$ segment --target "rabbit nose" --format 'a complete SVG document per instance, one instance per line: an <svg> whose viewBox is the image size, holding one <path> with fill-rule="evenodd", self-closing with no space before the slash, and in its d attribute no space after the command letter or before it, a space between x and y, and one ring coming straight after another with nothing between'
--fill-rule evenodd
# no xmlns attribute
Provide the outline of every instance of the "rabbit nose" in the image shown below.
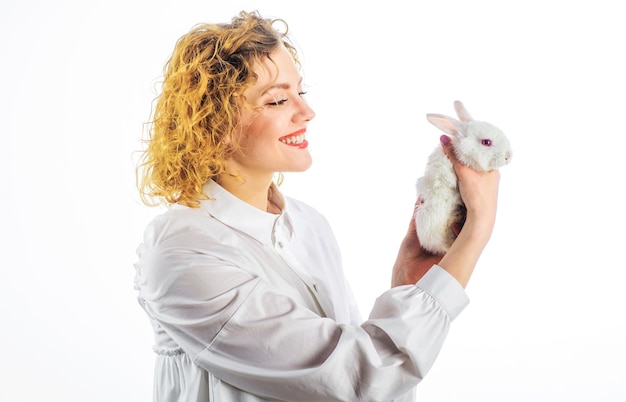
<svg viewBox="0 0 626 402"><path fill-rule="evenodd" d="M512 153L511 152L507 152L505 155L505 158L504 159L508 162L510 161L512 157Z"/></svg>

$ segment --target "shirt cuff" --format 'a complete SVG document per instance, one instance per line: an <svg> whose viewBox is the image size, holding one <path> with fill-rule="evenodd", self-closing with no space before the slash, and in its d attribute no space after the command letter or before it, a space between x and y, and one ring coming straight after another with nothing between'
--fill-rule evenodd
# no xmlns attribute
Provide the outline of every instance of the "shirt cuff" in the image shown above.
<svg viewBox="0 0 626 402"><path fill-rule="evenodd" d="M431 295L448 313L453 321L463 310L469 303L469 299L464 289L457 280L444 269L437 265L434 265L416 284L416 286Z"/></svg>

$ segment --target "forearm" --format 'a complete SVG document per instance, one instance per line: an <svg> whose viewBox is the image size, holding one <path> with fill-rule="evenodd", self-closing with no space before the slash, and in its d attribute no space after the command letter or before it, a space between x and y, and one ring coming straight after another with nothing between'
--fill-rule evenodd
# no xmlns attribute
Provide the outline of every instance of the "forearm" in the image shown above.
<svg viewBox="0 0 626 402"><path fill-rule="evenodd" d="M269 302L273 296L264 291L262 282L247 298L245 302L207 347L193 356L196 363L231 385L257 395L284 400L365 401L392 400L410 391L429 371L446 337L451 322L467 304L467 297L458 283L436 269L418 284L389 290L377 299L369 318L361 327L353 325L338 325L331 320L319 317L284 298L276 303L258 303L260 297ZM267 345L268 336L276 340L274 344ZM346 376L336 376L337 372L350 373ZM250 339L250 332L256 335Z"/></svg>
<svg viewBox="0 0 626 402"><path fill-rule="evenodd" d="M467 219L462 229L457 238L438 264L454 277L465 288L484 248L488 242L492 232L495 216L484 217L480 217L476 214L469 212Z"/></svg>

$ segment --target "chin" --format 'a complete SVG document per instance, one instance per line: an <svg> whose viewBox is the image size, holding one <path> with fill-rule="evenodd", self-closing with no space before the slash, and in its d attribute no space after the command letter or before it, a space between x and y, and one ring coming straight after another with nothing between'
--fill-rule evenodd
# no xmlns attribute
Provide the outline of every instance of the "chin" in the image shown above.
<svg viewBox="0 0 626 402"><path fill-rule="evenodd" d="M281 170L282 172L289 173L293 173L304 172L308 170L311 166L312 165L310 162L309 164L297 166L291 166L290 168Z"/></svg>
<svg viewBox="0 0 626 402"><path fill-rule="evenodd" d="M296 173L300 172L304 172L308 170L310 168L311 164L309 164L309 165L297 168L287 169L289 170L283 170L283 172Z"/></svg>
<svg viewBox="0 0 626 402"><path fill-rule="evenodd" d="M302 172L306 171L311 167L312 163L312 159L310 158L304 158L306 159L295 161L282 172Z"/></svg>

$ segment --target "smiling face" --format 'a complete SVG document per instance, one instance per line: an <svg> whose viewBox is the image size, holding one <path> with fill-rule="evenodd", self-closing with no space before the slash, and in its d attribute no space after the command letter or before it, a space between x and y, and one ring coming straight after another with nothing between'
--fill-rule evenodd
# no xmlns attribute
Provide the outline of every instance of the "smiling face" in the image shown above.
<svg viewBox="0 0 626 402"><path fill-rule="evenodd" d="M275 172L293 172L304 171L310 167L312 161L305 136L307 124L315 115L303 97L301 77L292 57L288 50L281 45L253 69L258 77L257 82L245 92L246 101L257 110L243 110L241 118L241 151L233 155L228 161L228 171L248 179L271 180Z"/></svg>

